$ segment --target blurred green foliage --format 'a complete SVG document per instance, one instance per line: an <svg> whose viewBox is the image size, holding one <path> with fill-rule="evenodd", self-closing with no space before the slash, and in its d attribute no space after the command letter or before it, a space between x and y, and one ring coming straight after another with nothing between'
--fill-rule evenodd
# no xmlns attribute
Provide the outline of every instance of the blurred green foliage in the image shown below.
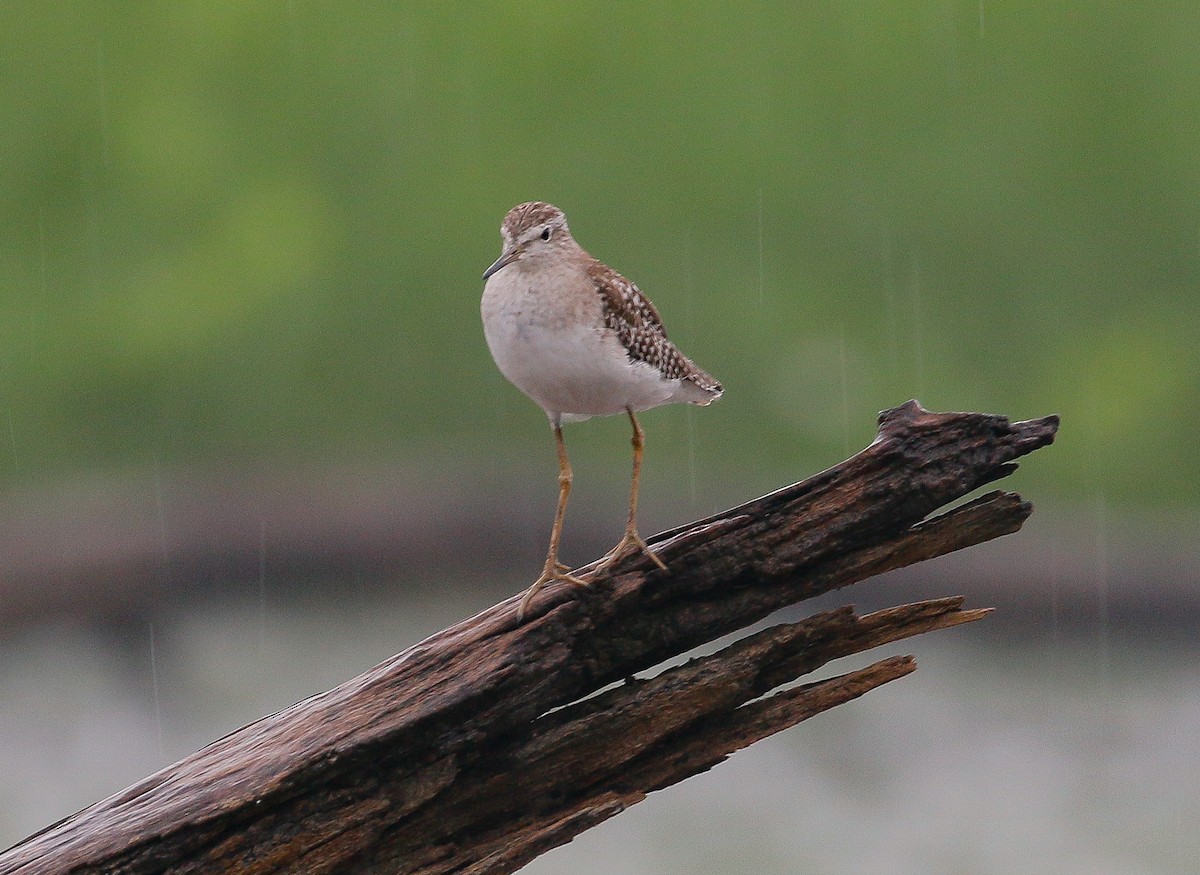
<svg viewBox="0 0 1200 875"><path fill-rule="evenodd" d="M340 461L449 450L553 467L542 415L495 374L478 325L479 272L498 254L498 223L511 204L536 197L562 206L584 246L636 280L657 302L676 340L727 385L727 397L708 412L659 412L658 439L733 473L794 465L798 455L828 464L872 437L874 410L917 396L930 408L1064 415L1061 446L1037 467L1060 494L1168 506L1195 502L1200 362L1200 6L1193 4L1054 4L1034 2L592 3L340 4L303 1L10 2L0 14L0 484L154 462L189 465L283 465L290 459Z"/></svg>

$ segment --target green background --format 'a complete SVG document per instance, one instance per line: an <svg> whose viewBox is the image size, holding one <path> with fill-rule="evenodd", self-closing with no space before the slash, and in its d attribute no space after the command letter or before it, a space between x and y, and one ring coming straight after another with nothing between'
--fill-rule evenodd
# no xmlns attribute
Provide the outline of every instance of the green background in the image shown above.
<svg viewBox="0 0 1200 875"><path fill-rule="evenodd" d="M726 384L727 396L711 411L649 414L650 460L665 476L697 463L770 484L777 471L824 467L871 439L874 411L916 396L930 409L980 409L1023 418L1057 411L1065 420L1059 448L1031 473L1036 488L1070 500L1174 509L1195 503L1199 372L1200 160L1200 7L1189 4L908 3L440 4L7 2L0 17L0 484L28 485L90 471L163 465L277 467L295 462L480 457L553 475L552 449L539 412L494 374L478 323L479 272L499 253L498 222L513 203L542 198L563 207L584 247L630 276L655 299L675 340Z"/></svg>

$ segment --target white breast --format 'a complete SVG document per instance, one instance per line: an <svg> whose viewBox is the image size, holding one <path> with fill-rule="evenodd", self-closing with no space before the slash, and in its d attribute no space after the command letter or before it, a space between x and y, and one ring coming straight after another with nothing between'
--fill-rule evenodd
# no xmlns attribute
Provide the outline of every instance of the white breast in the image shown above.
<svg viewBox="0 0 1200 875"><path fill-rule="evenodd" d="M481 307L485 336L493 358L503 375L544 409L553 422L620 413L628 408L638 411L672 402L683 388L678 380L666 381L655 367L631 360L615 333L605 327L599 298L586 275L565 271L527 270L518 262L491 276L485 286Z"/></svg>

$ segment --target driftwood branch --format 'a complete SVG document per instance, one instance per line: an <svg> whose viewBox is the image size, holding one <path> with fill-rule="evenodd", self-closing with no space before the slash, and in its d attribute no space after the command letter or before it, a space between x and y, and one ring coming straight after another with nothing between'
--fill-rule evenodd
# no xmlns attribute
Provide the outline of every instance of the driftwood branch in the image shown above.
<svg viewBox="0 0 1200 875"><path fill-rule="evenodd" d="M586 590L550 585L535 601L525 624L515 622L516 596L446 630L350 681L241 729L143 781L66 819L0 854L0 873L301 872L507 873L665 786L707 769L748 744L914 670L911 657L890 657L859 671L766 695L836 658L913 635L978 619L985 611L964 611L958 598L934 600L858 616L848 607L756 632L710 655L638 680L634 674L760 620L776 609L865 578L1019 530L1032 508L1017 496L995 491L929 519L936 510L1015 470L1013 460L1053 441L1057 417L1021 422L975 413L933 414L913 402L881 414L879 436L871 446L830 470L723 513L650 539L670 568L660 573L643 557L634 556Z"/></svg>

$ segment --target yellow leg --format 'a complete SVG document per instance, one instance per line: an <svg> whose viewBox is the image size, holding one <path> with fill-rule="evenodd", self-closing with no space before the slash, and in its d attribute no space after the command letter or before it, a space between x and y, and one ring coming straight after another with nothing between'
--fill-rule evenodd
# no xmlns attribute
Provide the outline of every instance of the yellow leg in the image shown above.
<svg viewBox="0 0 1200 875"><path fill-rule="evenodd" d="M606 572L618 561L634 549L639 550L649 557L660 570L667 570L667 566L649 547L637 530L637 509L640 479L644 447L644 434L632 410L627 408L627 412L633 428L633 435L631 441L633 449L633 468L627 525L623 537L595 569L596 573Z"/></svg>
<svg viewBox="0 0 1200 875"><path fill-rule="evenodd" d="M553 429L556 443L559 471L559 497L546 561L541 574L524 595L518 607L518 620L523 620L529 605L536 594L546 583L555 580L561 580L580 585L587 585L586 581L568 574L569 567L559 562L557 556L562 527L573 478L573 474L563 439L561 427L556 425Z"/></svg>

